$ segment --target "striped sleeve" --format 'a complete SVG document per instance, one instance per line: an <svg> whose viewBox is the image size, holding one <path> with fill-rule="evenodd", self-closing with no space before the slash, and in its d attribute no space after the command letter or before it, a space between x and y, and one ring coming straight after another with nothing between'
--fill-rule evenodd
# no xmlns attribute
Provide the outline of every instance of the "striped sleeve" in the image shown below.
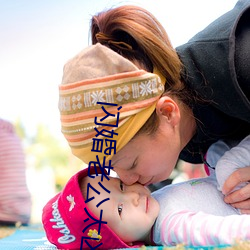
<svg viewBox="0 0 250 250"><path fill-rule="evenodd" d="M26 183L26 170L25 157L22 146L21 141L18 136L17 136L11 123L0 119L0 222L17 222L28 223L30 218L31 208L31 198Z"/></svg>
<svg viewBox="0 0 250 250"><path fill-rule="evenodd" d="M202 246L226 244L233 244L237 240L250 240L250 215L240 215L218 216L208 214L201 212L179 211L173 211L168 214L163 221L161 227L161 244L169 246L183 243L189 246Z"/></svg>

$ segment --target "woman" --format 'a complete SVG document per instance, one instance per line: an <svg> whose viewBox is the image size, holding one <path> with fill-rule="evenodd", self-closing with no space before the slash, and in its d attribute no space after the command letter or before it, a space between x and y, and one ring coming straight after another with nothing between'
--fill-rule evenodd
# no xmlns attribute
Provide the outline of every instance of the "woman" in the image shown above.
<svg viewBox="0 0 250 250"><path fill-rule="evenodd" d="M88 79L130 71L144 70L158 75L165 86L164 92L147 100L155 100L149 105L143 106L144 110L150 109L143 118L137 119L129 129L125 126L133 117L138 115L141 111L132 112L130 119L121 113L123 128L119 128L119 139L117 139L117 151L109 155L112 160L112 166L124 183L128 185L137 182L146 185L167 179L179 158L192 163L202 163L205 153L210 145L220 139L234 139L241 140L250 133L250 119L249 86L250 76L249 72L250 58L249 42L250 38L250 0L238 2L234 9L218 19L186 44L174 50L163 27L150 13L143 9L133 6L123 6L100 13L92 18L91 31L93 44L103 44L78 55L65 66L63 82L61 89L61 104L67 100L63 91L68 91L76 86L66 84L87 80L83 85L83 89L87 85L92 88ZM79 145L79 140L85 141L95 137L93 133L87 132L87 138L83 132L75 111L67 113L67 106L61 109L62 130L70 144L73 153L87 163L87 159L93 163L93 157L87 158L87 152L96 152L93 148ZM225 201L241 209L250 209L250 202L249 198L250 184L244 188L225 197ZM250 180L250 166L233 173L225 183L225 189L228 193L240 182ZM81 68L85 75L79 78L79 73L74 72L83 61L88 61L90 67ZM67 131L69 125L67 115L74 121L75 130ZM125 103L117 100L117 105L123 105L124 109L135 102ZM126 65L126 71L123 69L113 72L116 65ZM96 75L96 69L104 70L105 74ZM146 100L148 93L153 94L151 90L140 96ZM77 95L73 96L71 102L75 102ZM116 57L111 51L121 55ZM141 99L135 100L142 105ZM125 58L134 65L129 65ZM95 77L91 76L90 72L94 72ZM76 101L81 102L81 95ZM87 112L83 110L81 105L81 112ZM108 47L109 51L102 47ZM100 161L104 158L102 154Z"/></svg>

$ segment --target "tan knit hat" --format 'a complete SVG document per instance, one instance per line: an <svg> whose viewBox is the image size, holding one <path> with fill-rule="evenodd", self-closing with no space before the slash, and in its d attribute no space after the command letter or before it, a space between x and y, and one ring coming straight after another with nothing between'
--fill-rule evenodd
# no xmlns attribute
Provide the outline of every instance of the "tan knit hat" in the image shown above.
<svg viewBox="0 0 250 250"><path fill-rule="evenodd" d="M62 132L67 140L74 154L85 162L96 161L97 154L101 163L104 157L108 160L117 152L130 141L147 120L153 112L157 101L164 91L164 87L165 79L156 74L150 73L139 69L131 62L110 49L98 43L83 50L77 55L65 64L62 83L59 87L60 98L59 101L59 107L61 118Z"/></svg>

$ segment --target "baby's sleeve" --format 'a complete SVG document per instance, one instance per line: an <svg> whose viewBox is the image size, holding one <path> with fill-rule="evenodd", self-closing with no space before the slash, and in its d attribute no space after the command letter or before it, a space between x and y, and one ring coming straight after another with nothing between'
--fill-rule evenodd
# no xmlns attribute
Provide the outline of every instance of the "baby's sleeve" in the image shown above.
<svg viewBox="0 0 250 250"><path fill-rule="evenodd" d="M218 141L210 146L207 152L206 157L206 161L209 173L209 175L214 177L215 179L215 169L217 164L219 160L224 154L226 152L230 150L231 148L227 143L221 140Z"/></svg>
<svg viewBox="0 0 250 250"><path fill-rule="evenodd" d="M163 245L170 246L180 244L184 244L188 246L209 246L229 244L233 244L237 240L250 240L250 215L237 215L219 216L208 214L202 212L182 211L173 211L168 213L161 225L160 236L161 242L156 242Z"/></svg>
<svg viewBox="0 0 250 250"><path fill-rule="evenodd" d="M216 176L218 184L218 188L221 192L224 183L231 174L238 169L241 168L245 167L250 166L250 135L244 139L236 146L225 152L224 154L218 161L215 168ZM241 183L240 185L235 188L238 189L246 185L246 183Z"/></svg>

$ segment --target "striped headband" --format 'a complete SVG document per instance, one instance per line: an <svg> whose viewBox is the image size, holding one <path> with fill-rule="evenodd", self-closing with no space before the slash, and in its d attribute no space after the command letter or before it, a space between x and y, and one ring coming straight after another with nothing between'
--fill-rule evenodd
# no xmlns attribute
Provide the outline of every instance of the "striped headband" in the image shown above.
<svg viewBox="0 0 250 250"><path fill-rule="evenodd" d="M83 50L77 55L65 64L62 83L59 87L59 106L61 122L61 129L71 148L73 154L86 163L97 160L96 156L97 154L101 163L105 155L107 160L111 159L116 150L107 149L115 146L117 152L128 143L144 124L155 110L155 106L157 101L164 91L164 87L165 79L161 79L158 74L150 73L139 69L131 62L110 49L98 43Z"/></svg>

